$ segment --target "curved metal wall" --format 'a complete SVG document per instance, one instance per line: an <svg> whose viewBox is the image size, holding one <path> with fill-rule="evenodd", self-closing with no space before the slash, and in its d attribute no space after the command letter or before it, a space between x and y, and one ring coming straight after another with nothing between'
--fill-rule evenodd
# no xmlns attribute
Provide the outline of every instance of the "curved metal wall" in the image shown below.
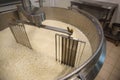
<svg viewBox="0 0 120 80"><path fill-rule="evenodd" d="M98 58L102 55L100 54L105 54L105 48L104 46L105 42L103 33L102 28L100 24L97 19L87 13L83 11L77 10L77 11L75 10L59 8L55 8L55 7L53 8L43 8L43 12L44 11L46 15L46 19L62 21L66 23L68 23L75 26L84 33L87 37L91 45L93 54L84 64L77 69L75 70L71 73L61 78L58 79L63 80L69 79L75 75L80 78L81 76L83 80L85 79L88 80L93 80L99 71L104 61L105 56L103 57L103 61L100 65L96 67L97 63L98 65L101 59Z"/></svg>

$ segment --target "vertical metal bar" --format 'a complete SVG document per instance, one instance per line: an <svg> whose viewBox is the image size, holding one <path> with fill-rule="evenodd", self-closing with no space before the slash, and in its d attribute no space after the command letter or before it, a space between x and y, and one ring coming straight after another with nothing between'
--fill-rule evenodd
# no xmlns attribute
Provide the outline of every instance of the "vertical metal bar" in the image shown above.
<svg viewBox="0 0 120 80"><path fill-rule="evenodd" d="M66 37L64 37L65 41L65 53L64 62L67 66L67 61L68 49L68 38Z"/></svg>
<svg viewBox="0 0 120 80"><path fill-rule="evenodd" d="M66 53L66 44L67 40L66 42L67 39L66 38L62 36L62 62L60 63L67 64L65 63Z"/></svg>
<svg viewBox="0 0 120 80"><path fill-rule="evenodd" d="M75 47L76 51L75 49L74 60L74 66L75 64L76 56L78 48L78 44L79 42L80 41L76 40L76 49Z"/></svg>
<svg viewBox="0 0 120 80"><path fill-rule="evenodd" d="M70 55L70 62L69 64L71 67L72 63L72 56L74 44L74 40L70 39L72 40L72 45Z"/></svg>
<svg viewBox="0 0 120 80"><path fill-rule="evenodd" d="M78 66L79 64L80 59L81 61L81 56L80 58L81 55L81 51L80 53L82 44L81 42L78 42L78 49L76 55L76 60L75 65Z"/></svg>
<svg viewBox="0 0 120 80"><path fill-rule="evenodd" d="M57 43L57 34L55 34L55 56L56 62L58 60L57 57L58 50ZM59 41L58 40L58 42L59 42Z"/></svg>
<svg viewBox="0 0 120 80"><path fill-rule="evenodd" d="M66 56L67 44L67 40L64 36L63 38L64 40L63 44L64 42L64 50L63 57L64 61L63 59L64 64L66 64L65 59L66 61Z"/></svg>
<svg viewBox="0 0 120 80"><path fill-rule="evenodd" d="M59 61L60 63L60 35L56 34L55 35L55 53L56 61Z"/></svg>
<svg viewBox="0 0 120 80"><path fill-rule="evenodd" d="M78 41L76 40L74 40L74 43L72 51L71 64L72 67L74 67L75 63L76 54L78 45Z"/></svg>
<svg viewBox="0 0 120 80"><path fill-rule="evenodd" d="M64 63L64 55L63 57L64 53L64 46L65 48L64 43L64 38L62 36L62 50L61 59L61 63Z"/></svg>
<svg viewBox="0 0 120 80"><path fill-rule="evenodd" d="M69 48L68 61L68 65L70 65L71 61L71 57L73 44L73 41L70 37L69 39Z"/></svg>
<svg viewBox="0 0 120 80"><path fill-rule="evenodd" d="M59 44L58 42L59 46L59 56L58 54L59 58L59 62L63 61L62 60L61 58L62 52L62 38L59 34L58 40L59 38Z"/></svg>
<svg viewBox="0 0 120 80"><path fill-rule="evenodd" d="M56 61L62 62L62 58L61 60L62 56L61 58L62 54L62 36L58 34L55 34L55 53Z"/></svg>
<svg viewBox="0 0 120 80"><path fill-rule="evenodd" d="M67 39L67 43L66 50L67 48L66 53L66 64L69 65L68 62L69 55L70 47L70 38L69 37L65 38Z"/></svg>

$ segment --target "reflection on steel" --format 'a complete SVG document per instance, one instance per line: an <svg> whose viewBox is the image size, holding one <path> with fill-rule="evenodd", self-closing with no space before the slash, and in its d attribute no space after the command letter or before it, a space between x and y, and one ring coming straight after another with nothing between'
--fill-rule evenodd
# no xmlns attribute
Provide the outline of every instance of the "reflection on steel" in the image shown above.
<svg viewBox="0 0 120 80"><path fill-rule="evenodd" d="M30 1L31 0L22 0L23 3L21 4L24 6L20 6L19 4L18 9L19 13L23 14L30 22L25 21L28 23L29 25L29 23L34 25L35 26L42 28L51 30L59 32L65 33L69 35L72 35L73 31L71 28L70 30L68 26L67 29L67 30L55 27L44 25L42 24L42 20L43 22L46 18L46 16L44 12L41 8L42 6L42 2L44 1L40 0L39 1L40 8L39 6L39 8L37 7L33 7Z"/></svg>
<svg viewBox="0 0 120 80"><path fill-rule="evenodd" d="M42 21L45 20L45 14L40 8L41 7L43 6L43 0L39 0L39 8L38 7L34 7L31 2L30 0L22 0L22 6L18 6L18 11L21 12L22 12L22 13L30 22L35 24L36 26L40 26Z"/></svg>
<svg viewBox="0 0 120 80"><path fill-rule="evenodd" d="M19 13L20 12L31 22L24 21L24 23L31 24L38 27L51 30L59 32L65 33L69 35L72 35L73 31L72 29L67 28L67 30L55 27L44 25L42 25L42 21L44 21L46 19L45 14L40 8L35 7L31 10L30 11L28 7L28 9L26 8L28 10L25 10L22 6L18 6ZM27 11L28 11L28 12L27 13Z"/></svg>
<svg viewBox="0 0 120 80"><path fill-rule="evenodd" d="M32 5L30 0L20 0L22 1L22 5L25 10L27 9L25 8L29 8L30 12L32 9Z"/></svg>
<svg viewBox="0 0 120 80"><path fill-rule="evenodd" d="M82 57L86 43L87 42L85 42L78 40L71 38L73 37L58 34L56 34L55 37L55 44L56 50L55 48L56 52L56 61L58 61L62 64L63 64L73 67L77 65L79 65L81 57Z"/></svg>
<svg viewBox="0 0 120 80"><path fill-rule="evenodd" d="M42 28L54 31L59 32L66 34L70 35L69 36L73 34L73 30L68 27L66 28L68 29L63 29L56 27L54 27L46 25L40 25L40 28ZM25 24L32 25L37 27L39 27L34 24L26 21L21 20L23 21L19 20L16 20L16 22L21 23L21 22Z"/></svg>
<svg viewBox="0 0 120 80"><path fill-rule="evenodd" d="M43 0L39 0L39 7L43 7Z"/></svg>
<svg viewBox="0 0 120 80"><path fill-rule="evenodd" d="M71 32L68 30L63 29L56 27L49 26L45 25L41 25L41 29L42 28L50 30L59 32L64 33L70 35L72 35L73 32Z"/></svg>
<svg viewBox="0 0 120 80"><path fill-rule="evenodd" d="M26 32L25 27L23 23L13 23L15 24L11 24L10 29L17 43L19 43L31 49L32 49L29 39Z"/></svg>
<svg viewBox="0 0 120 80"><path fill-rule="evenodd" d="M30 22L36 24L34 25L41 27L39 26L43 23L41 22L44 21L46 19L45 14L40 8L35 7L34 6L31 10L30 7L26 7L25 9L20 5L16 7L18 7L19 14L21 14L25 16Z"/></svg>

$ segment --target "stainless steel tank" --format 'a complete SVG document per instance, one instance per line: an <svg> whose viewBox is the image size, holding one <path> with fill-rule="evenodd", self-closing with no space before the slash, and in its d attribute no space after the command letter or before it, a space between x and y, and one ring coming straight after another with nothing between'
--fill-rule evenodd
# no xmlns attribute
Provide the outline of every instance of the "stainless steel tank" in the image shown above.
<svg viewBox="0 0 120 80"><path fill-rule="evenodd" d="M69 72L65 73L64 74L64 70L59 76L55 77L55 79L60 80L93 80L96 76L101 68L104 62L106 51L106 45L104 36L102 28L100 24L96 18L86 12L82 11L78 9L74 9L72 8L68 9L53 7L41 7L40 10L41 10L43 14L44 11L44 15L42 15L42 17L45 19L41 19L41 16L39 13L34 14L31 13L29 8L26 7L28 10L25 11L23 8L23 11L19 13L22 14L26 17L27 17L28 21L28 22L32 23L36 23L33 27L37 26L38 27L39 27L38 29L44 28L45 26L40 27L42 23L45 20L53 20L63 22L72 25L78 30L82 32L87 38L90 44L92 51L92 55L86 60L82 63L77 65L72 65L72 66L68 63L67 65L64 61L63 63L72 68ZM26 45L28 43L24 40L30 40L28 35L27 39L23 38L26 37L28 33L26 32L24 24L19 24L19 26L18 26L15 25L11 26L11 30L14 35L14 37L18 40L17 42L21 41L25 42ZM63 39L64 38L68 39L72 41L77 41L75 40L77 39L72 39L67 36L67 38L60 35ZM79 62L82 59L77 58L77 55L76 57ZM39 9L40 8L33 8L32 10L36 9L39 10ZM53 26L52 29L53 30L57 29ZM67 48L63 46L61 46L67 49L68 50L72 50ZM47 29L51 29L48 25ZM72 31L69 29L68 27L68 31ZM56 58L57 57L54 57L54 61ZM75 61L72 63L76 63ZM80 42L82 41L77 40ZM27 13L26 11L27 11L29 12ZM42 34L40 35L45 35L43 34ZM23 34L24 37L22 37ZM19 43L22 44L22 42ZM74 57L70 58L72 59ZM73 61L75 59L71 60ZM73 34L75 31L74 29L74 31ZM21 9L20 7L19 9ZM22 20L24 20L23 18ZM63 30L62 28L61 30ZM72 37L74 38L74 36ZM46 42L45 44L47 44ZM79 54L78 52L77 54ZM83 54L85 54L84 52ZM47 54L46 56L48 56ZM63 65L62 63L61 65ZM41 11L40 13L41 14ZM33 39L33 36L32 37Z"/></svg>
<svg viewBox="0 0 120 80"><path fill-rule="evenodd" d="M106 45L104 36L103 31L101 25L96 18L89 14L89 13L82 11L78 9L68 9L52 7L43 7L40 9L44 12L45 16L45 19L43 20L42 21L47 20L55 20L59 21L73 25L78 29L83 32L88 39L90 43L92 50L92 54L90 58L89 56L89 59L85 61L82 65L77 66L77 69L75 66L74 70L73 70L67 74L63 75L57 78L60 80L81 80L79 79L84 80L93 80L95 78L102 66L105 58L106 48L105 44ZM41 24L41 20L40 22Z"/></svg>

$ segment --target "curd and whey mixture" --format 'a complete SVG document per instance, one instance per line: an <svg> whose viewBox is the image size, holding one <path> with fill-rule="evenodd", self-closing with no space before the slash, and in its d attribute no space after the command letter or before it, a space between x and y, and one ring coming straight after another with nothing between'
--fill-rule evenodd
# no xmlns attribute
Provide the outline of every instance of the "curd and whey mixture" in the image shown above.
<svg viewBox="0 0 120 80"><path fill-rule="evenodd" d="M55 35L56 33L61 34L63 33L61 33L36 27L35 26L25 25L26 31L33 49L30 49L20 44L16 43L16 42L9 28L3 29L5 30L0 31L0 80L55 80L59 77L63 75L67 74L74 69L74 68L61 64L55 60ZM84 34L79 30L73 26L59 21L51 20L47 20L42 23L44 24L52 26L59 27L64 29L68 29L66 28L69 27L74 30L74 32L72 36L73 37L82 41L85 41L86 43L86 44L82 58L80 62L80 64L87 60L92 54L92 51L88 40Z"/></svg>

